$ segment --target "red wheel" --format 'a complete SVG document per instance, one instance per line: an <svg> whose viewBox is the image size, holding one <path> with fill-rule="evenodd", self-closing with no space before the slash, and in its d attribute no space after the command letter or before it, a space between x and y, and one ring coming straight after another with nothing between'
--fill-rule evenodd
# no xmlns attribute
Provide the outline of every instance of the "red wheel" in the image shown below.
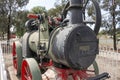
<svg viewBox="0 0 120 80"><path fill-rule="evenodd" d="M17 58L16 49L16 45L14 41L13 44L12 50L13 62L13 66L15 70L15 73L17 73Z"/></svg>
<svg viewBox="0 0 120 80"><path fill-rule="evenodd" d="M30 58L26 59L24 59L22 63L22 72L21 70L22 74L21 77L22 79L20 80L42 80L42 78L40 70L38 65L36 61L34 60L36 59Z"/></svg>
<svg viewBox="0 0 120 80"><path fill-rule="evenodd" d="M13 64L14 70L16 75L19 75L21 70L22 56L22 46L20 42L18 41L14 42L13 43L12 53L13 57Z"/></svg>
<svg viewBox="0 0 120 80"><path fill-rule="evenodd" d="M26 60L24 60L22 66L23 64L22 69L22 76L23 74L22 79L23 80L32 80L32 76L30 71L29 66Z"/></svg>

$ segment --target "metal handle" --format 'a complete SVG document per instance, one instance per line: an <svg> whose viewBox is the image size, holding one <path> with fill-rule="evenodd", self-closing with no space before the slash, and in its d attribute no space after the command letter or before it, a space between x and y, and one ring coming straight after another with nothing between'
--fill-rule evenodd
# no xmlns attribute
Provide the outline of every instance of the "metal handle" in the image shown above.
<svg viewBox="0 0 120 80"><path fill-rule="evenodd" d="M38 19L38 15L36 14L28 14L27 17L33 19Z"/></svg>

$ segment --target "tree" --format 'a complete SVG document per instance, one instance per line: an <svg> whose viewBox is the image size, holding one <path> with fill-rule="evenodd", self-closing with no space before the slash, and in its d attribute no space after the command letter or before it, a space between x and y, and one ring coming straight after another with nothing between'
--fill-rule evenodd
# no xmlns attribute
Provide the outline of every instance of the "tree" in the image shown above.
<svg viewBox="0 0 120 80"><path fill-rule="evenodd" d="M32 8L30 12L33 13L37 14L41 14L45 12L46 12L48 11L44 8L46 7L39 6L35 6L37 7Z"/></svg>
<svg viewBox="0 0 120 80"><path fill-rule="evenodd" d="M45 7L39 6L35 6L37 7L34 7L30 10L32 11L25 11L27 10L21 11L21 10L16 12L18 13L15 15L14 22L15 22L14 25L16 26L17 30L16 34L18 34L16 35L20 37L23 36L23 34L24 34L26 30L25 29L25 24L28 19L27 16L29 13L37 14L41 14L45 12L46 12L46 11Z"/></svg>
<svg viewBox="0 0 120 80"><path fill-rule="evenodd" d="M48 10L48 15L51 16L57 16L61 14L61 12L68 0L56 0L55 5L54 3L55 7L56 8L50 8L52 9Z"/></svg>
<svg viewBox="0 0 120 80"><path fill-rule="evenodd" d="M6 33L7 29L7 24L6 26L7 22L6 19L7 21L7 17L5 16L1 16L0 19L0 37L2 37L4 41L4 34Z"/></svg>
<svg viewBox="0 0 120 80"><path fill-rule="evenodd" d="M25 32L25 22L28 20L27 15L29 12L30 11L24 11L26 10L22 11L18 11L14 19L14 25L15 25L17 30L16 35L19 37L23 36L23 35Z"/></svg>
<svg viewBox="0 0 120 80"><path fill-rule="evenodd" d="M106 23L104 22L106 24L107 23L110 29L113 29L111 30L113 34L113 38L114 44L113 43L114 49L115 51L117 49L116 44L116 24L119 24L120 22L120 10L119 9L120 5L118 4L120 4L120 0L101 0L102 5L101 6L102 9L108 13L107 16L109 13L109 18L106 18L105 16L104 21L107 21Z"/></svg>
<svg viewBox="0 0 120 80"><path fill-rule="evenodd" d="M63 8L63 6L57 5L56 6L56 7L49 10L48 13L49 16L56 16L60 15Z"/></svg>
<svg viewBox="0 0 120 80"><path fill-rule="evenodd" d="M14 16L13 13L17 13L15 12L19 10L18 9L22 8L23 6L27 4L29 0L0 0L0 14L1 12L0 17L2 20L6 19L4 23L3 21L4 25L1 25L5 27L3 28L7 29L5 32L6 33L7 31L8 35L8 40L9 38L9 32L10 34L9 29L11 25L12 21L12 20ZM0 27L2 28L4 27ZM1 16L2 16L2 17L1 18ZM7 25L7 26L6 27L6 25Z"/></svg>

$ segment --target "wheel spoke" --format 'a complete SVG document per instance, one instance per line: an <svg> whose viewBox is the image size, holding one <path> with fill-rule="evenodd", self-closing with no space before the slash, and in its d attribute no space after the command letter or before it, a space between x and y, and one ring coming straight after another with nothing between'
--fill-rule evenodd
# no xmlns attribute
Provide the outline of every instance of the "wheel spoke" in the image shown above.
<svg viewBox="0 0 120 80"><path fill-rule="evenodd" d="M25 80L33 80L28 76L24 75Z"/></svg>
<svg viewBox="0 0 120 80"><path fill-rule="evenodd" d="M30 70L28 66L27 67L27 72L29 77L31 73L30 74Z"/></svg>
<svg viewBox="0 0 120 80"><path fill-rule="evenodd" d="M26 65L24 65L24 71L23 76L25 80L32 80L32 79L29 67L26 63Z"/></svg>
<svg viewBox="0 0 120 80"><path fill-rule="evenodd" d="M24 77L28 80L32 80L31 77L31 75L30 70L28 65L27 65L23 68L25 69L25 73Z"/></svg>
<svg viewBox="0 0 120 80"><path fill-rule="evenodd" d="M79 71L78 75L80 79L86 79L88 76L86 72L87 71Z"/></svg>
<svg viewBox="0 0 120 80"><path fill-rule="evenodd" d="M28 77L25 75L24 74L25 79L28 80Z"/></svg>
<svg viewBox="0 0 120 80"><path fill-rule="evenodd" d="M13 65L15 70L17 71L17 59L14 55L13 60Z"/></svg>
<svg viewBox="0 0 120 80"><path fill-rule="evenodd" d="M25 73L28 78L28 74L29 74L25 66L24 70L25 68Z"/></svg>
<svg viewBox="0 0 120 80"><path fill-rule="evenodd" d="M87 70L85 71L91 72L95 72L95 70Z"/></svg>

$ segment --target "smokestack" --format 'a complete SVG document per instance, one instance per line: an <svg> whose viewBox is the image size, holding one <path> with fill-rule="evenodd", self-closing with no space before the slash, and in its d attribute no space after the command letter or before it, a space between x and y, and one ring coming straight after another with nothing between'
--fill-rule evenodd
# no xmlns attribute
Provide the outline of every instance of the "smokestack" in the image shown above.
<svg viewBox="0 0 120 80"><path fill-rule="evenodd" d="M82 9L83 5L82 6L83 0L70 0L70 4L69 11L71 12L70 19L70 24L78 24L83 23Z"/></svg>

